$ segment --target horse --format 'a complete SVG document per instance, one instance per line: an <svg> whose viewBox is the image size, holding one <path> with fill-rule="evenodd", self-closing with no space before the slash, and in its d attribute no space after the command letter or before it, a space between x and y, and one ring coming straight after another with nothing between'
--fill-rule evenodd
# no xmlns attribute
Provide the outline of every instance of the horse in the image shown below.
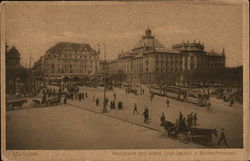
<svg viewBox="0 0 250 161"><path fill-rule="evenodd" d="M9 102L8 101L7 106L9 106L13 109L11 110L14 110L14 107L19 107L21 109L24 103L27 103L27 100L17 100L19 101L15 101Z"/></svg>

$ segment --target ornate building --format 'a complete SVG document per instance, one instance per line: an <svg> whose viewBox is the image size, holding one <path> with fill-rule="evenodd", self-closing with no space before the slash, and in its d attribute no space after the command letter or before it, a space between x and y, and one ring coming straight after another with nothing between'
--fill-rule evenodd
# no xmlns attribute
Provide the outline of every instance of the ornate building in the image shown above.
<svg viewBox="0 0 250 161"><path fill-rule="evenodd" d="M34 67L34 71L40 73L41 76L47 80L60 80L64 78L65 77L73 78L77 77L81 79L82 77L94 75L98 70L99 68L99 52L91 48L92 47L88 44L83 44L63 42L60 42L46 51L45 55L40 58L35 64ZM37 77L42 77L38 75L37 75Z"/></svg>
<svg viewBox="0 0 250 161"><path fill-rule="evenodd" d="M6 90L7 94L15 95L14 94L20 95L19 94L24 92L24 86L25 80L27 76L27 72L25 68L20 65L20 63L21 57L19 52L14 46L10 48L6 44L5 62L6 60Z"/></svg>
<svg viewBox="0 0 250 161"><path fill-rule="evenodd" d="M189 42L189 41L174 45L170 49L163 46L152 34L150 28L146 28L145 34L131 50L127 52L123 52L119 55L117 59L107 63L108 72L113 72L123 71L126 75L127 81L134 82L177 82L175 81L181 82L186 79L185 76L187 72L204 71L222 69L225 67L225 53L224 48L221 54L213 52L215 51L208 52L204 50L204 45L199 42Z"/></svg>

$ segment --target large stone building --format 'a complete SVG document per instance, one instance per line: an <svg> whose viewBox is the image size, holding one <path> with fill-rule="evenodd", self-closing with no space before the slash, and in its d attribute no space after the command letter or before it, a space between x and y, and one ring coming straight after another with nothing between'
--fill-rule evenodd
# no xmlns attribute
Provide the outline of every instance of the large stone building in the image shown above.
<svg viewBox="0 0 250 161"><path fill-rule="evenodd" d="M95 50L88 44L71 43L65 42L59 42L54 46L47 50L44 56L43 56L36 62L34 66L34 70L36 74L36 78L40 78L41 77L45 79L46 80L52 81L61 80L66 77L74 79L76 76L80 79L87 76L90 77L96 73L98 71L99 67L99 52Z"/></svg>
<svg viewBox="0 0 250 161"><path fill-rule="evenodd" d="M189 41L174 45L170 49L163 46L152 34L150 28L146 28L145 34L142 38L134 47L131 51L121 53L116 60L109 61L106 65L108 73L116 73L122 71L126 74L127 81L134 82L159 82L184 81L186 72L202 71L219 69L223 69L225 66L225 54L224 50L220 53L215 53L214 51L208 52L204 50L204 45L199 42L189 42ZM102 63L101 66L105 66L105 63Z"/></svg>

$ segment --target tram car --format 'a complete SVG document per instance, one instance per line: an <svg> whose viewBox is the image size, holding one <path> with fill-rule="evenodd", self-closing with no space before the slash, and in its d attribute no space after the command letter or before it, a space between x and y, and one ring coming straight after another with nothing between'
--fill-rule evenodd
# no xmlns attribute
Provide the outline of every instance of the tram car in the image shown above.
<svg viewBox="0 0 250 161"><path fill-rule="evenodd" d="M182 101L185 100L186 94L186 90L182 89L183 88L170 86L165 88L164 89L164 94L167 98L168 97L180 100Z"/></svg>
<svg viewBox="0 0 250 161"><path fill-rule="evenodd" d="M151 87L150 88L150 93L154 95L164 96L165 95L164 90L165 89L163 89L159 86L155 85Z"/></svg>
<svg viewBox="0 0 250 161"><path fill-rule="evenodd" d="M186 94L185 101L188 102L196 104L200 106L209 106L210 102L208 98L208 95L205 93L198 91L192 90L190 91L186 91Z"/></svg>

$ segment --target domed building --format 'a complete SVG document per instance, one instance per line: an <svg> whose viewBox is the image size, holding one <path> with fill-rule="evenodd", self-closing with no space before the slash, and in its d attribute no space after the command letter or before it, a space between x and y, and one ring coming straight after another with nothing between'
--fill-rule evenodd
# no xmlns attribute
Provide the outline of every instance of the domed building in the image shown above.
<svg viewBox="0 0 250 161"><path fill-rule="evenodd" d="M9 49L7 45L6 50L6 68L9 69L20 68L20 54L19 52L14 46Z"/></svg>
<svg viewBox="0 0 250 161"><path fill-rule="evenodd" d="M211 52L204 51L204 44L195 41L191 42L188 41L173 45L171 48L167 48L160 43L152 34L152 30L148 27L145 31L145 33L142 37L130 51L120 53L116 61L112 61L112 65L107 64L109 72L113 72L123 71L126 75L127 81L132 82L152 83L157 82L180 82L187 81L188 78L186 77L187 73L198 71L214 70L221 69L225 68L225 53L224 48L221 53L217 53L212 50ZM117 62L115 67L114 62Z"/></svg>
<svg viewBox="0 0 250 161"><path fill-rule="evenodd" d="M19 52L16 48L17 47L13 46L10 48L6 45L5 61L6 63L6 89L7 95L18 95L22 93L24 93L24 84L26 80L25 80L27 76L27 72L25 68L20 65L21 56Z"/></svg>

